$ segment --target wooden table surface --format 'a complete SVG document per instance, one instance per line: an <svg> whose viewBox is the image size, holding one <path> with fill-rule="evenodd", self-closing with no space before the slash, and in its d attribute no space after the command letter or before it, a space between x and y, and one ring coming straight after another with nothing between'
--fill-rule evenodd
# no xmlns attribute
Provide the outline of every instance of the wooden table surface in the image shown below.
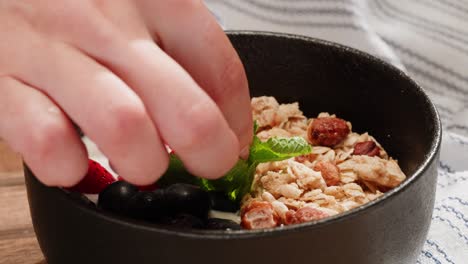
<svg viewBox="0 0 468 264"><path fill-rule="evenodd" d="M44 258L40 250L31 222L22 169L21 158L7 147L0 139L0 264L14 264L18 263L37 264L45 264Z"/></svg>

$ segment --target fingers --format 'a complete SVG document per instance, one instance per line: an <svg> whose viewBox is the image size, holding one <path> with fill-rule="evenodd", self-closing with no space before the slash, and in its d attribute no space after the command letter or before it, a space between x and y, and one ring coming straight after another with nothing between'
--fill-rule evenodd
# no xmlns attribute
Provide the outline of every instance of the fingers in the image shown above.
<svg viewBox="0 0 468 264"><path fill-rule="evenodd" d="M238 140L215 103L211 99L193 80L183 69L153 43L149 41L140 41L129 44L127 63L121 67L117 63L115 68L123 76L127 76L126 80L143 99L153 117L164 140L180 157L188 169L197 176L208 178L216 178L221 176L229 170L236 162L239 151ZM140 65L134 68L133 65Z"/></svg>
<svg viewBox="0 0 468 264"><path fill-rule="evenodd" d="M142 14L147 15L146 20L150 28L162 45L163 49L173 58L186 69L197 82L211 97L215 101L222 111L230 126L239 139L241 148L248 146L252 140L253 132L253 127L247 79L241 62L236 52L227 37L210 12L204 5L203 1L191 0L157 1L146 0L142 2Z"/></svg>
<svg viewBox="0 0 468 264"><path fill-rule="evenodd" d="M35 173L39 180L48 185L68 187L77 183L85 174L88 168L87 154L85 148L70 122L59 108L46 96L37 90L12 78L6 77L0 77L0 134L14 149L22 154L25 161Z"/></svg>
<svg viewBox="0 0 468 264"><path fill-rule="evenodd" d="M41 88L56 101L60 104L65 111L99 147L106 156L111 160L119 174L130 182L142 185L152 183L166 170L168 162L168 155L152 122L141 100L127 85L114 74L73 48L59 43L45 43L40 45L40 52L35 52L29 55L31 60L40 63L33 63L22 65L16 74L29 83Z"/></svg>
<svg viewBox="0 0 468 264"><path fill-rule="evenodd" d="M102 27L88 34L83 34L73 42L79 47L119 75L142 99L163 139L170 147L176 151L188 169L196 175L207 178L213 178L220 177L236 163L239 151L239 144L236 136L230 128L223 115L215 103L198 85L184 69L165 53L148 38L130 39L114 33L115 27L100 23ZM96 46L95 40L102 44Z"/></svg>
<svg viewBox="0 0 468 264"><path fill-rule="evenodd" d="M164 171L167 164L167 154L161 139L177 152L191 172L202 177L213 178L221 176L235 164L240 149L237 134L242 135L242 129L251 134L251 122L245 78L234 77L244 75L243 71L238 71L239 61L233 52L221 52L212 58L218 63L219 57L226 56L228 62L218 71L212 72L215 67L204 63L190 64L188 55L179 51L183 46L175 48L172 54L168 55L155 45L147 31L142 29L129 12L129 23L111 23L96 6L107 1L67 1L45 9L30 18L31 28L39 31L45 37L31 45L29 41L21 41L22 45L35 46L32 50L22 47L20 59L16 61L12 74L35 87L39 87L62 107L65 111L103 151L123 177L136 184L145 185ZM219 89L220 85L210 85L214 83L235 82L241 80L234 87L243 87L244 97L234 89ZM206 92L198 86L206 76L208 82ZM117 2L116 8L132 2L123 0ZM37 19L42 13L48 13L49 19ZM209 67L207 71L196 71L196 67ZM244 114L236 114L236 104L245 110L237 111ZM180 58L182 67L171 56ZM114 21L120 17L107 14ZM239 137L243 141L251 136ZM170 1L154 1L163 4ZM230 43L225 39L223 45ZM192 71L187 72L184 67Z"/></svg>

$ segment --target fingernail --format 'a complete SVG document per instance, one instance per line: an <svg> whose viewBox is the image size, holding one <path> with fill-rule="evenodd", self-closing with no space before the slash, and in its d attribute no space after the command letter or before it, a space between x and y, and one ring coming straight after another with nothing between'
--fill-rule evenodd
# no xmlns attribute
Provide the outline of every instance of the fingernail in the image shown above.
<svg viewBox="0 0 468 264"><path fill-rule="evenodd" d="M245 146L240 152L240 156L239 154L240 158L241 158L245 160L249 157L249 152L250 146L249 145Z"/></svg>

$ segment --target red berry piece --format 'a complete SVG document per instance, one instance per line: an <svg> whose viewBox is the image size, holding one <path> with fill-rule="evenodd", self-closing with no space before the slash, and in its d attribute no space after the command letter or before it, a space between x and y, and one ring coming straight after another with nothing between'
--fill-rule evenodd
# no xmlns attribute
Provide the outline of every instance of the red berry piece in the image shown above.
<svg viewBox="0 0 468 264"><path fill-rule="evenodd" d="M312 145L333 147L337 145L343 141L347 136L351 132L345 120L339 118L331 117L321 117L315 119L309 124L308 131L308 137L309 141Z"/></svg>
<svg viewBox="0 0 468 264"><path fill-rule="evenodd" d="M286 218L285 223L286 225L297 224L313 221L320 220L320 219L328 217L329 215L324 212L314 208L306 206L301 208L296 211L291 210L286 213Z"/></svg>
<svg viewBox="0 0 468 264"><path fill-rule="evenodd" d="M279 225L279 217L274 210L271 204L267 202L261 201L253 201L242 209L241 214L242 226L247 229L258 229L271 228L275 227Z"/></svg>
<svg viewBox="0 0 468 264"><path fill-rule="evenodd" d="M371 157L378 156L380 153L380 149L376 144L374 141L367 141L363 142L360 142L355 144L354 148L353 155L366 155Z"/></svg>
<svg viewBox="0 0 468 264"><path fill-rule="evenodd" d="M111 174L103 167L98 163L90 159L89 162L89 166L88 171L85 177L76 185L72 187L66 189L70 191L83 193L88 194L99 194L103 190L109 185L116 181L112 174Z"/></svg>

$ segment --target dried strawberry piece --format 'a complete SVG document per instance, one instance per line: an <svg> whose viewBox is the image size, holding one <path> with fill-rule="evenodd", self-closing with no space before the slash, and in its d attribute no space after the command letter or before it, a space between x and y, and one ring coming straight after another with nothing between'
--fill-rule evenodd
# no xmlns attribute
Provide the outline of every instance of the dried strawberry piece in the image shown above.
<svg viewBox="0 0 468 264"><path fill-rule="evenodd" d="M72 187L66 189L70 191L78 192L88 194L98 194L102 191L109 185L116 181L113 175L109 172L97 162L89 159L89 163L88 171L85 177L76 185Z"/></svg>
<svg viewBox="0 0 468 264"><path fill-rule="evenodd" d="M376 156L380 154L380 149L374 141L366 141L364 142L360 142L355 144L354 148L353 155L366 155L371 157Z"/></svg>
<svg viewBox="0 0 468 264"><path fill-rule="evenodd" d="M259 201L253 201L242 209L241 216L242 222L242 226L247 229L259 229L270 228L278 226L279 222L279 217L274 210L271 204L267 202Z"/></svg>
<svg viewBox="0 0 468 264"><path fill-rule="evenodd" d="M350 129L347 124L345 120L339 118L331 117L321 117L313 120L310 124L308 128L308 138L310 143L314 145L333 147L337 145L343 141L350 132Z"/></svg>
<svg viewBox="0 0 468 264"><path fill-rule="evenodd" d="M328 214L322 211L315 208L309 207L311 206L307 206L301 208L296 211L291 210L286 213L285 218L285 225L298 224L313 221L319 220L325 218L329 216Z"/></svg>

